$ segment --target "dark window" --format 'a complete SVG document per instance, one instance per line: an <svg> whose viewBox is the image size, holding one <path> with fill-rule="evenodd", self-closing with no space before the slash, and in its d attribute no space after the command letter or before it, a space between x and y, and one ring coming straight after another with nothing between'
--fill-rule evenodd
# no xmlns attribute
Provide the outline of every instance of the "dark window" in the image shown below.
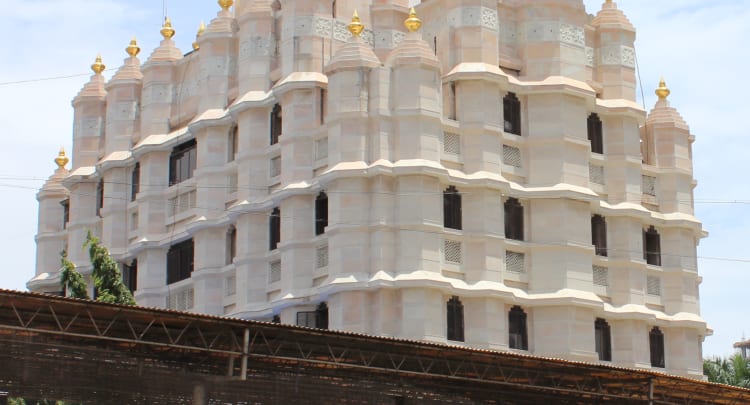
<svg viewBox="0 0 750 405"><path fill-rule="evenodd" d="M189 278L193 272L194 262L194 246L193 239L190 239L171 246L167 254L167 284L170 284Z"/></svg>
<svg viewBox="0 0 750 405"><path fill-rule="evenodd" d="M328 317L329 311L326 302L321 302L318 306L315 311L316 317L315 327L319 329L328 329Z"/></svg>
<svg viewBox="0 0 750 405"><path fill-rule="evenodd" d="M601 256L607 256L607 236L606 221L604 217L599 215L595 215L591 217L591 221L592 243L595 247L595 251L596 255Z"/></svg>
<svg viewBox="0 0 750 405"><path fill-rule="evenodd" d="M327 90L321 88L320 93L320 123L322 126L325 122L325 118L327 111Z"/></svg>
<svg viewBox="0 0 750 405"><path fill-rule="evenodd" d="M612 361L611 346L611 336L610 327L606 320L599 318L597 318L595 322L595 347L599 360L606 361Z"/></svg>
<svg viewBox="0 0 750 405"><path fill-rule="evenodd" d="M237 232L235 226L230 226L227 232L226 241L226 265L232 264L236 256L237 238Z"/></svg>
<svg viewBox="0 0 750 405"><path fill-rule="evenodd" d="M271 322L274 323L279 324L281 323L280 318L281 317L277 314L278 315L274 315Z"/></svg>
<svg viewBox="0 0 750 405"><path fill-rule="evenodd" d="M505 235L507 239L519 240L520 241L524 240L524 208L518 200L514 198L509 198L504 205Z"/></svg>
<svg viewBox="0 0 750 405"><path fill-rule="evenodd" d="M509 342L509 347L512 349L528 350L527 319L527 315L520 306L514 306L510 310L508 318Z"/></svg>
<svg viewBox="0 0 750 405"><path fill-rule="evenodd" d="M280 105L276 104L273 108L271 113L270 120L270 144L273 145L278 143L280 135L282 134L282 109Z"/></svg>
<svg viewBox="0 0 750 405"><path fill-rule="evenodd" d="M450 82L449 88L449 92L448 96L449 98L448 102L449 102L448 118L452 120L457 120L457 97L456 82Z"/></svg>
<svg viewBox="0 0 750 405"><path fill-rule="evenodd" d="M599 117L596 113L592 113L588 118L587 123L587 127L588 139L591 145L591 150L593 153L602 154L603 152L603 137L602 122Z"/></svg>
<svg viewBox="0 0 750 405"><path fill-rule="evenodd" d="M643 246L644 258L649 265L661 266L661 259L660 236L657 230L652 225L648 229L643 231Z"/></svg>
<svg viewBox="0 0 750 405"><path fill-rule="evenodd" d="M238 126L234 125L230 131L228 143L228 152L227 161L230 162L235 160L238 152L238 140L239 142Z"/></svg>
<svg viewBox="0 0 750 405"><path fill-rule="evenodd" d="M328 329L328 309L327 305L324 301L313 311L302 311L297 313L297 325L313 328L322 329Z"/></svg>
<svg viewBox="0 0 750 405"><path fill-rule="evenodd" d="M320 235L324 233L326 228L328 224L328 200L327 196L325 192L321 192L315 199L315 235Z"/></svg>
<svg viewBox="0 0 750 405"><path fill-rule="evenodd" d="M505 132L517 135L521 135L521 106L520 101L514 93L508 93L503 99L504 127Z"/></svg>
<svg viewBox="0 0 750 405"><path fill-rule="evenodd" d="M100 180L97 185L96 192L96 216L102 217L101 216L101 210L104 206L104 181Z"/></svg>
<svg viewBox="0 0 750 405"><path fill-rule="evenodd" d="M458 297L454 296L447 301L447 339L453 341L457 341L464 342L464 312L463 305Z"/></svg>
<svg viewBox="0 0 750 405"><path fill-rule="evenodd" d="M197 164L197 142L193 139L175 147L170 155L169 178L169 182L170 186L192 178Z"/></svg>
<svg viewBox="0 0 750 405"><path fill-rule="evenodd" d="M69 199L65 199L60 202L63 208L63 229L66 229L69 222L70 214L70 201Z"/></svg>
<svg viewBox="0 0 750 405"><path fill-rule="evenodd" d="M650 358L652 368L653 367L665 368L664 336L662 332L658 327L653 327L649 334Z"/></svg>
<svg viewBox="0 0 750 405"><path fill-rule="evenodd" d="M280 242L281 236L281 225L280 210L278 207L273 209L269 218L269 250L275 250Z"/></svg>
<svg viewBox="0 0 750 405"><path fill-rule="evenodd" d="M462 230L462 205L461 196L457 189L453 186L449 186L444 192L444 227L453 229Z"/></svg>
<svg viewBox="0 0 750 405"><path fill-rule="evenodd" d="M132 292L135 292L137 288L137 276L138 268L137 259L134 259L130 265L123 265L123 272L122 276L124 285Z"/></svg>
<svg viewBox="0 0 750 405"><path fill-rule="evenodd" d="M130 201L135 201L140 188L140 163L137 161L131 173L131 197Z"/></svg>

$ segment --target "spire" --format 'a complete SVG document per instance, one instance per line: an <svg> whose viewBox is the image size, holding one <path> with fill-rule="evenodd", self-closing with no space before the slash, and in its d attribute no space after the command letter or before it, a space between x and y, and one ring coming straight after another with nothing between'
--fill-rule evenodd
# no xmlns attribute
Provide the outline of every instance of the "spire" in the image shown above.
<svg viewBox="0 0 750 405"><path fill-rule="evenodd" d="M194 51L200 50L200 46L198 42L198 38L202 36L205 31L206 27L204 22L202 20L196 34L196 41L193 42L192 46Z"/></svg>
<svg viewBox="0 0 750 405"><path fill-rule="evenodd" d="M405 20L404 24L410 32L415 32L420 29L422 25L422 21L417 16L415 8L411 6L409 13L409 17Z"/></svg>
<svg viewBox="0 0 750 405"><path fill-rule="evenodd" d="M364 26L361 22L360 18L356 9L355 8L353 15L351 23L348 25L348 29L352 34L354 36L359 37L363 30L364 30Z"/></svg>
<svg viewBox="0 0 750 405"><path fill-rule="evenodd" d="M130 42L128 47L126 48L126 52L131 58L135 58L139 54L141 50L139 46L138 48L136 37L134 36Z"/></svg>
<svg viewBox="0 0 750 405"><path fill-rule="evenodd" d="M97 55L96 59L94 64L90 65L93 72L97 75L101 75L102 72L106 69L106 65L103 64L101 55Z"/></svg>
<svg viewBox="0 0 750 405"><path fill-rule="evenodd" d="M234 1L232 0L218 0L218 3L220 6L224 11L228 11L230 7L234 4Z"/></svg>
<svg viewBox="0 0 750 405"><path fill-rule="evenodd" d="M65 151L63 147L61 147L58 155L54 160L57 165L58 165L58 169L65 169L65 167L68 163L70 159L66 156Z"/></svg>
<svg viewBox="0 0 750 405"><path fill-rule="evenodd" d="M662 77L656 90L655 89L655 94L659 97L653 109L649 113L647 117L647 124L664 123L668 123L677 127L686 129L689 127L677 110L671 106L667 98L671 93L663 77Z"/></svg>
<svg viewBox="0 0 750 405"><path fill-rule="evenodd" d="M166 40L172 39L175 34L175 31L172 26L171 21L169 17L165 17L165 21L163 26L161 30L160 31L161 34L164 38Z"/></svg>

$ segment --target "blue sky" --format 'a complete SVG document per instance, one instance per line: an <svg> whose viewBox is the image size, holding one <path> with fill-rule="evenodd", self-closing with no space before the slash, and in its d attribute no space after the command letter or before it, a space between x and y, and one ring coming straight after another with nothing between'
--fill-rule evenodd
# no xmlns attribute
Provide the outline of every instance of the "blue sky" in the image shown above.
<svg viewBox="0 0 750 405"><path fill-rule="evenodd" d="M750 250L745 232L750 231L750 192L745 174L750 172L750 130L743 124L748 116L750 56L746 42L750 35L750 0L679 0L675 1L621 0L618 4L639 31L636 46L647 109L651 109L657 97L652 92L663 74L672 92L670 103L680 111L696 137L694 148L695 177L699 180L695 195L697 215L711 235L699 245L699 270L703 278L701 289L702 313L716 333L704 343L704 355L724 355L732 352L731 344L750 332L745 299L750 291ZM53 159L61 145L70 151L72 124L71 100L88 79L90 66L98 52L102 55L110 76L126 56L124 49L133 35L137 36L144 61L158 43L163 12L161 0L28 0L4 2L0 10L0 37L3 41L0 53L0 126L3 142L0 163L0 192L3 196L3 208L0 212L1 234L0 255L5 263L0 270L0 288L25 289L25 282L34 274L37 213L36 191L55 168ZM200 20L210 21L219 9L214 0L169 0L168 11L177 32L175 39L183 51L189 50ZM589 14L598 11L603 1L584 0ZM69 78L8 84L14 82L73 75Z"/></svg>

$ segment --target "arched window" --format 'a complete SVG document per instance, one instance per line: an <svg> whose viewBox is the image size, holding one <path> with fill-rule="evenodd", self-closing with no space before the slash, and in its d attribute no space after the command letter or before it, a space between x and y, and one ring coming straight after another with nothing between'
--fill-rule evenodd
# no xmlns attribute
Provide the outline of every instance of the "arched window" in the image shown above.
<svg viewBox="0 0 750 405"><path fill-rule="evenodd" d="M277 249L279 243L281 238L281 226L280 209L277 207L273 209L269 218L269 250L273 250Z"/></svg>
<svg viewBox="0 0 750 405"><path fill-rule="evenodd" d="M275 104L272 110L270 118L270 144L273 145L279 142L279 138L282 133L282 109L279 104Z"/></svg>
<svg viewBox="0 0 750 405"><path fill-rule="evenodd" d="M461 196L457 189L453 186L449 186L444 192L444 227L453 229L462 230L462 207Z"/></svg>
<svg viewBox="0 0 750 405"><path fill-rule="evenodd" d="M588 118L587 122L587 126L588 140L590 141L591 149L592 153L603 154L603 135L602 122L599 117L596 113L592 113Z"/></svg>
<svg viewBox="0 0 750 405"><path fill-rule="evenodd" d="M315 199L315 235L320 235L324 233L326 228L328 224L328 200L327 196L325 192L321 192Z"/></svg>
<svg viewBox="0 0 750 405"><path fill-rule="evenodd" d="M315 311L315 327L319 329L328 329L329 325L328 318L329 310L326 302L321 302L318 306Z"/></svg>
<svg viewBox="0 0 750 405"><path fill-rule="evenodd" d="M521 135L521 106L520 101L514 93L508 93L503 99L504 127L505 132L517 135Z"/></svg>
<svg viewBox="0 0 750 405"><path fill-rule="evenodd" d="M236 256L237 238L237 232L235 226L232 225L228 228L226 238L226 265L232 264Z"/></svg>
<svg viewBox="0 0 750 405"><path fill-rule="evenodd" d="M649 265L661 266L661 259L660 236L654 226L650 226L648 229L643 231L643 252L644 258Z"/></svg>
<svg viewBox="0 0 750 405"><path fill-rule="evenodd" d="M504 205L505 235L506 238L520 241L524 240L524 208L518 200L514 198L508 198Z"/></svg>
<svg viewBox="0 0 750 405"><path fill-rule="evenodd" d="M606 221L604 217L600 215L593 215L591 218L592 243L595 247L595 251L596 255L601 256L607 256L607 236Z"/></svg>
<svg viewBox="0 0 750 405"><path fill-rule="evenodd" d="M597 318L595 322L595 349L598 355L599 360L606 361L612 361L611 346L611 336L610 327L606 320L599 318Z"/></svg>
<svg viewBox="0 0 750 405"><path fill-rule="evenodd" d="M664 335L661 330L657 327L653 327L649 334L650 358L651 363L652 367L665 368L665 363Z"/></svg>
<svg viewBox="0 0 750 405"><path fill-rule="evenodd" d="M457 296L452 296L447 302L446 310L447 324L447 339L453 341L457 341L464 342L464 310L463 305Z"/></svg>
<svg viewBox="0 0 750 405"><path fill-rule="evenodd" d="M513 306L509 312L508 319L509 343L510 349L528 350L527 319L527 315L520 306Z"/></svg>

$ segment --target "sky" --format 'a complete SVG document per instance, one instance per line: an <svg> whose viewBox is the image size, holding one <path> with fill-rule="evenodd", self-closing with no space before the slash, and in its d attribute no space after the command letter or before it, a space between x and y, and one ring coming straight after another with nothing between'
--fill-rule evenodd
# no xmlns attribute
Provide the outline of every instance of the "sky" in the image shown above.
<svg viewBox="0 0 750 405"><path fill-rule="evenodd" d="M698 184L695 190L696 214L710 234L699 246L699 271L703 279L701 290L702 314L715 333L704 342L704 356L732 354L732 344L750 333L747 296L750 291L750 250L745 232L750 232L750 180L743 175L750 173L750 131L746 126L750 95L750 55L746 42L750 35L750 0L619 0L618 4L637 29L636 49L645 99L641 99L650 111L657 99L653 92L663 75L672 93L669 99L689 124L696 139L694 146L694 169ZM4 209L0 210L0 256L5 264L0 269L0 288L25 290L25 284L34 274L36 249L34 240L37 224L37 192L56 167L53 161L61 146L70 151L73 121L72 99L89 79L89 67L100 52L107 67L106 76L110 77L126 57L125 48L135 34L142 49L141 60L145 60L158 43L164 8L161 0L5 0L0 7L0 62L0 136L3 141L0 162L0 188ZM189 51L197 28L202 20L207 23L216 16L219 6L212 0L168 0L167 9L177 33L174 39L184 52ZM602 0L584 0L587 11L594 14L600 9Z"/></svg>

